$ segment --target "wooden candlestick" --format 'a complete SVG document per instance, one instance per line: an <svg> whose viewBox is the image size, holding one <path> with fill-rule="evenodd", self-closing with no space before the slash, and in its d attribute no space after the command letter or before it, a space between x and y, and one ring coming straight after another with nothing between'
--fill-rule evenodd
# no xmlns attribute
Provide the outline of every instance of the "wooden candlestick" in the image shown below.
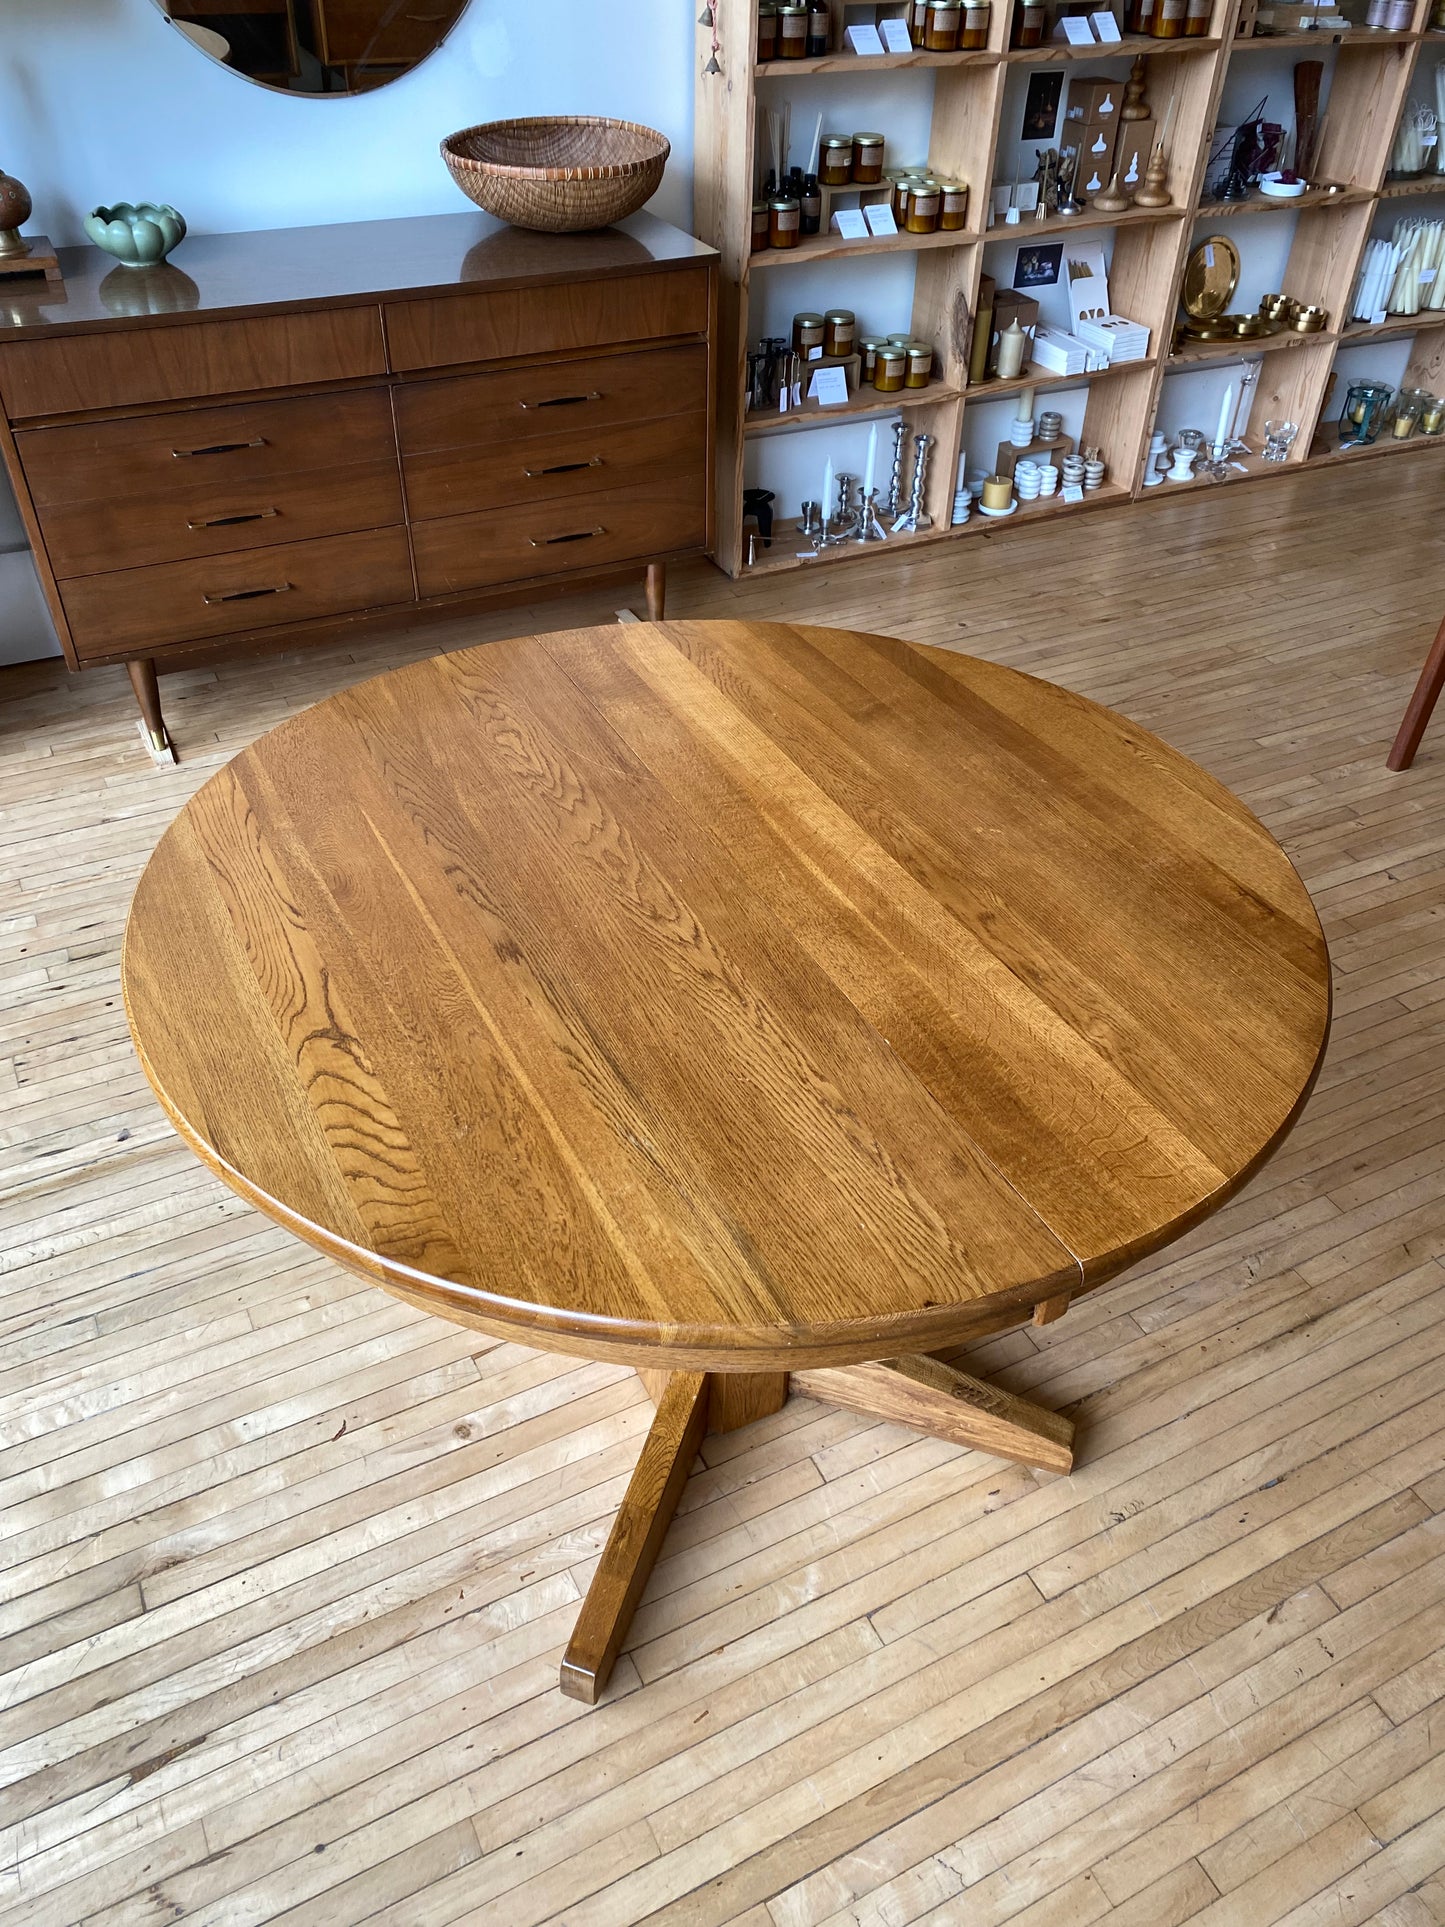
<svg viewBox="0 0 1445 1927"><path fill-rule="evenodd" d="M1097 210L1103 212L1121 212L1126 210L1132 205L1131 196L1120 188L1120 167L1116 166L1112 178L1103 192L1092 195L1092 206Z"/></svg>
<svg viewBox="0 0 1445 1927"><path fill-rule="evenodd" d="M1121 121L1131 121L1149 118L1151 110L1145 99L1147 69L1145 57L1141 55L1134 58L1129 79L1125 86L1124 97L1119 116Z"/></svg>
<svg viewBox="0 0 1445 1927"><path fill-rule="evenodd" d="M1134 205L1148 208L1161 208L1171 205L1171 197L1167 183L1167 171L1162 140L1154 146L1142 185L1134 194Z"/></svg>

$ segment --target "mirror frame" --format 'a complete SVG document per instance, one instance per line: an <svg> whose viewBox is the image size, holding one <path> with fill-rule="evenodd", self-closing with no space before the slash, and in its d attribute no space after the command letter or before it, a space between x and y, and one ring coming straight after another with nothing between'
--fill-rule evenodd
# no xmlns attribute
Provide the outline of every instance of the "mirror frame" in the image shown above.
<svg viewBox="0 0 1445 1927"><path fill-rule="evenodd" d="M282 86L249 74L207 46L187 29L199 23L178 21L171 13L172 4L184 5L184 0L150 0L162 19L183 41L215 67L233 76L237 81L283 98L309 101L352 100L378 93L422 68L441 50L469 10L473 0L455 0L455 12L450 22L438 36L426 54L404 70L365 88L318 92ZM237 0L236 12L246 12L245 0Z"/></svg>

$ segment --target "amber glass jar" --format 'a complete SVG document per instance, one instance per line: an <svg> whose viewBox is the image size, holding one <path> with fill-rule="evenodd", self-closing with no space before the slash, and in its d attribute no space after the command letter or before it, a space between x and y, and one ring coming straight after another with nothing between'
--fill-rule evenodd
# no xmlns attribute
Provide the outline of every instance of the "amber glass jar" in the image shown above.
<svg viewBox="0 0 1445 1927"><path fill-rule="evenodd" d="M1151 35L1156 38L1169 39L1183 36L1187 9L1187 0L1156 0L1150 26Z"/></svg>
<svg viewBox="0 0 1445 1927"><path fill-rule="evenodd" d="M1128 0L1125 21L1125 29L1127 33L1149 35L1152 31L1153 18L1156 0Z"/></svg>
<svg viewBox="0 0 1445 1927"><path fill-rule="evenodd" d="M824 318L825 327L824 354L830 357L841 357L851 355L854 351L856 321L855 312L839 308L827 312Z"/></svg>
<svg viewBox="0 0 1445 1927"><path fill-rule="evenodd" d="M797 199L792 197L778 197L769 202L769 246L775 249L790 249L798 246L801 238L801 220L800 205Z"/></svg>
<svg viewBox="0 0 1445 1927"><path fill-rule="evenodd" d="M792 321L791 340L792 348L806 359L811 357L814 350L823 351L825 340L825 317L820 313L806 311L795 314Z"/></svg>
<svg viewBox="0 0 1445 1927"><path fill-rule="evenodd" d="M933 348L931 343L920 339L913 339L906 346L907 361L904 385L909 389L926 387L931 377L933 361Z"/></svg>
<svg viewBox="0 0 1445 1927"><path fill-rule="evenodd" d="M941 216L942 188L940 183L931 179L914 181L911 188L905 222L906 231L910 233L931 233L938 229Z"/></svg>
<svg viewBox="0 0 1445 1927"><path fill-rule="evenodd" d="M806 50L809 57L820 57L826 55L829 49L829 11L826 5L818 5L815 0L809 7L808 29Z"/></svg>
<svg viewBox="0 0 1445 1927"><path fill-rule="evenodd" d="M876 185L882 183L885 143L884 135L872 132L861 132L853 134L851 156L851 182L857 185Z"/></svg>
<svg viewBox="0 0 1445 1927"><path fill-rule="evenodd" d="M898 392L905 387L909 354L905 348L892 344L885 344L875 350L873 381L876 390L887 393Z"/></svg>
<svg viewBox="0 0 1445 1927"><path fill-rule="evenodd" d="M1019 0L1014 16L1013 41L1014 48L1033 48L1041 45L1044 37L1046 10L1042 0Z"/></svg>
<svg viewBox="0 0 1445 1927"><path fill-rule="evenodd" d="M942 198L939 225L942 230L955 231L963 229L966 224L969 190L965 183L946 181L942 185Z"/></svg>
<svg viewBox="0 0 1445 1927"><path fill-rule="evenodd" d="M931 0L928 7L924 46L928 52L955 51L959 46L962 24L962 7L958 0Z"/></svg>
<svg viewBox="0 0 1445 1927"><path fill-rule="evenodd" d="M757 58L759 63L771 61L777 57L779 32L778 9L776 4L765 3L759 6L758 17Z"/></svg>
<svg viewBox="0 0 1445 1927"><path fill-rule="evenodd" d="M981 50L987 48L991 11L990 0L965 0L960 46L964 50Z"/></svg>
<svg viewBox="0 0 1445 1927"><path fill-rule="evenodd" d="M824 136L820 145L818 177L822 185L830 187L847 186L851 180L854 145L853 136Z"/></svg>
<svg viewBox="0 0 1445 1927"><path fill-rule="evenodd" d="M804 59L807 53L809 11L806 5L783 4L778 7L778 33L777 56L784 59Z"/></svg>
<svg viewBox="0 0 1445 1927"><path fill-rule="evenodd" d="M751 225L753 250L767 248L770 244L770 216L769 203L765 200L753 202Z"/></svg>
<svg viewBox="0 0 1445 1927"><path fill-rule="evenodd" d="M888 347L885 339L878 337L859 337L855 345L861 359L861 379L871 382L874 378L876 357L878 349Z"/></svg>
<svg viewBox="0 0 1445 1927"><path fill-rule="evenodd" d="M908 19L910 37L914 46L920 48L924 46L928 8L928 0L909 0Z"/></svg>
<svg viewBox="0 0 1445 1927"><path fill-rule="evenodd" d="M1212 0L1186 0L1186 13L1184 31L1186 37L1206 37L1209 31L1212 8Z"/></svg>

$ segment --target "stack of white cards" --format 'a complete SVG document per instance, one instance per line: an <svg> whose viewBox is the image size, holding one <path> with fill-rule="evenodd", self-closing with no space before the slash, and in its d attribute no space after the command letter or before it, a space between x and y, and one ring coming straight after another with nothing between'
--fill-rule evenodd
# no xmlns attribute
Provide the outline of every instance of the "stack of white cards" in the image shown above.
<svg viewBox="0 0 1445 1927"><path fill-rule="evenodd" d="M1032 356L1033 365L1055 374L1073 375L1085 373L1091 368L1091 350L1086 342L1061 328L1040 326L1036 330Z"/></svg>
<svg viewBox="0 0 1445 1927"><path fill-rule="evenodd" d="M1077 324L1077 335L1087 346L1104 353L1110 365L1141 360L1148 355L1150 334L1148 328L1125 317L1108 314L1099 319L1080 319Z"/></svg>

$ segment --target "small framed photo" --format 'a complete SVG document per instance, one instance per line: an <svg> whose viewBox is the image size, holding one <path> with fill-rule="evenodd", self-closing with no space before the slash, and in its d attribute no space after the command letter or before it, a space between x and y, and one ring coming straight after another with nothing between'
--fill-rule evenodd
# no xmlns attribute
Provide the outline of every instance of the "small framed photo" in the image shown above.
<svg viewBox="0 0 1445 1927"><path fill-rule="evenodd" d="M1052 139L1062 99L1063 74L1059 68L1035 70L1029 78L1020 137L1026 141L1035 140L1046 141Z"/></svg>
<svg viewBox="0 0 1445 1927"><path fill-rule="evenodd" d="M1012 285L1020 290L1057 284L1060 272L1063 247L1062 242L1021 246L1017 253Z"/></svg>

